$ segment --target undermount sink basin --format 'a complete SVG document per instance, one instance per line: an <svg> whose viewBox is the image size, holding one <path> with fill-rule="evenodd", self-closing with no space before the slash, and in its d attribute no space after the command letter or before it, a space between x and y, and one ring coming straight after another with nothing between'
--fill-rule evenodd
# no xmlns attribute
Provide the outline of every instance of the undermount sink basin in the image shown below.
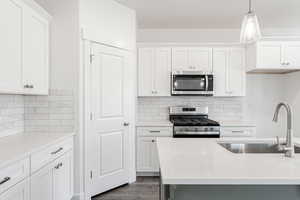
<svg viewBox="0 0 300 200"><path fill-rule="evenodd" d="M276 144L270 143L219 143L219 145L220 145L229 151L233 153L285 153L285 151L284 150L280 150ZM295 145L295 153L300 153L300 147L296 147Z"/></svg>

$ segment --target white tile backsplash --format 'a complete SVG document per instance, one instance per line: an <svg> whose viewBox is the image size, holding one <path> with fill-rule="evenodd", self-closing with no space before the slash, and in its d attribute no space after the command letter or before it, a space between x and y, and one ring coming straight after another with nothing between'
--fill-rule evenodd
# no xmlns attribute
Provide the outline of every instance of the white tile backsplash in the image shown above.
<svg viewBox="0 0 300 200"><path fill-rule="evenodd" d="M156 122L167 121L169 117L169 112L168 108L171 106L187 105L200 106L207 106L209 110L209 117L216 120L221 121L240 121L244 120L244 103L243 98L226 98L204 97L154 97L156 98L148 97L138 98L137 115L137 122Z"/></svg>
<svg viewBox="0 0 300 200"><path fill-rule="evenodd" d="M74 103L74 92L69 90L50 90L50 96L25 96L25 133L34 133L36 132L41 133L51 133L70 132L74 131L75 124Z"/></svg>
<svg viewBox="0 0 300 200"><path fill-rule="evenodd" d="M5 136L14 134L21 133L24 131L24 97L20 95L0 95L0 137L4 137Z"/></svg>

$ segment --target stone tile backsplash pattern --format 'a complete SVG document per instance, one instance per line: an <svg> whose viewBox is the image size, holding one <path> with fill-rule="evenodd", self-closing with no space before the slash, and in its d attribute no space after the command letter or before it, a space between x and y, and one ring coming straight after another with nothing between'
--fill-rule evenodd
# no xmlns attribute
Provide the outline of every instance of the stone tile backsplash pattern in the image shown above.
<svg viewBox="0 0 300 200"><path fill-rule="evenodd" d="M244 120L244 114L245 106L243 98L226 98L204 97L157 97L153 98L149 97L138 97L137 114L137 122L154 122L169 121L169 106L190 105L204 106L208 106L209 112L209 118L220 121L240 121Z"/></svg>
<svg viewBox="0 0 300 200"><path fill-rule="evenodd" d="M71 90L50 90L50 96L24 96L25 108L25 133L55 133L70 132L74 131L75 124L74 103L74 92Z"/></svg>
<svg viewBox="0 0 300 200"><path fill-rule="evenodd" d="M22 133L24 129L24 97L20 95L0 95L0 137L2 137L13 134Z"/></svg>

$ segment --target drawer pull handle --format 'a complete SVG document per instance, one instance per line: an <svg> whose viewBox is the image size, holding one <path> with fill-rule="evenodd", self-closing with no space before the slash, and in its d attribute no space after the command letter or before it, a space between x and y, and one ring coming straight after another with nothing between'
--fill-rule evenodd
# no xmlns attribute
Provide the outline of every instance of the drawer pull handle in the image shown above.
<svg viewBox="0 0 300 200"><path fill-rule="evenodd" d="M160 131L150 131L150 133L160 133Z"/></svg>
<svg viewBox="0 0 300 200"><path fill-rule="evenodd" d="M61 163L60 163L54 167L56 168L54 169L58 169L64 165Z"/></svg>
<svg viewBox="0 0 300 200"><path fill-rule="evenodd" d="M244 133L244 131L232 131L232 133Z"/></svg>
<svg viewBox="0 0 300 200"><path fill-rule="evenodd" d="M64 149L62 147L57 150L51 153L53 155L57 154L58 153Z"/></svg>
<svg viewBox="0 0 300 200"><path fill-rule="evenodd" d="M6 177L0 182L0 186L1 185L7 182L11 179L10 177Z"/></svg>
<svg viewBox="0 0 300 200"><path fill-rule="evenodd" d="M155 143L155 140L152 140L152 143Z"/></svg>

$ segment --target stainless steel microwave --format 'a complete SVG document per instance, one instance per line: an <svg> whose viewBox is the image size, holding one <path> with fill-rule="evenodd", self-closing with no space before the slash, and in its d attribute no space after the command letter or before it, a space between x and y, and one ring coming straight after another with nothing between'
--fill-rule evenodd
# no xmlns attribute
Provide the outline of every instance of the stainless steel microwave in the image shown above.
<svg viewBox="0 0 300 200"><path fill-rule="evenodd" d="M172 73L172 79L171 77L172 83L172 87L171 93L173 96L184 95L205 96L213 96L214 92L213 89L214 85L213 87L214 78L212 74L208 74L201 72L191 71L185 72L187 71L178 71Z"/></svg>

